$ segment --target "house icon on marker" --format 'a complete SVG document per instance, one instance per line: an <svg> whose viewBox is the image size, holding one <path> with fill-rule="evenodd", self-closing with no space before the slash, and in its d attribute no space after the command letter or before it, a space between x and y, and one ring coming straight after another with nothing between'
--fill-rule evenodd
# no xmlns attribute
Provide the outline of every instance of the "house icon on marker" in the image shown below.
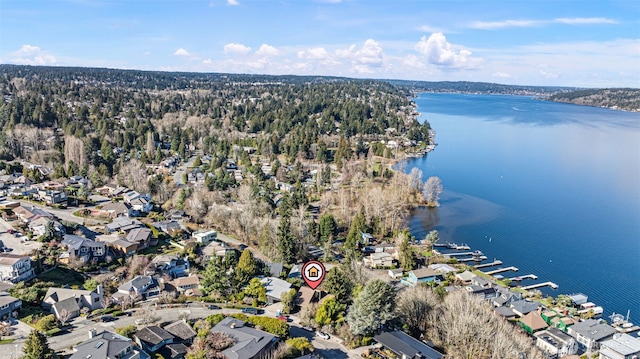
<svg viewBox="0 0 640 359"><path fill-rule="evenodd" d="M316 278L319 277L319 272L317 268L315 267L313 267L308 270L308 277L312 278Z"/></svg>

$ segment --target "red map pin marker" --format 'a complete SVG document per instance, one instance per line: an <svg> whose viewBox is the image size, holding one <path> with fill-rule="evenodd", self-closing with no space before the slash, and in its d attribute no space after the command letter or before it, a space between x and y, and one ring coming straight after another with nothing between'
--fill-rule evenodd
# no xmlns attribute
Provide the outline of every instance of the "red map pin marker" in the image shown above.
<svg viewBox="0 0 640 359"><path fill-rule="evenodd" d="M325 268L323 264L317 261L310 261L305 263L302 269L302 276L305 281L310 288L315 289L320 285L323 280L325 276L326 272Z"/></svg>

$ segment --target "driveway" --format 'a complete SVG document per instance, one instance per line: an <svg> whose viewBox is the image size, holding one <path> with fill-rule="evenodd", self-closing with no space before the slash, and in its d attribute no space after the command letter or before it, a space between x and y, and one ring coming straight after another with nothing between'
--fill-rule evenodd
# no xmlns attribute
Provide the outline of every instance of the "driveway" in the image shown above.
<svg viewBox="0 0 640 359"><path fill-rule="evenodd" d="M5 247L14 249L9 253L20 255L27 255L32 253L32 251L41 247L42 243L35 241L24 241L25 236L17 237L13 234L6 232L10 229L14 228L1 218L0 219L0 239Z"/></svg>

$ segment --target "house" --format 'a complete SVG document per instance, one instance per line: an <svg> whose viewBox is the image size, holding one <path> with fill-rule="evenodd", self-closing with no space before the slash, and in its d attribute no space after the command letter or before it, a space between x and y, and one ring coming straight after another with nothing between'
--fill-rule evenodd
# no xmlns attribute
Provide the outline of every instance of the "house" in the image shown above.
<svg viewBox="0 0 640 359"><path fill-rule="evenodd" d="M67 359L85 359L89 358L94 359L141 359L140 351L132 345L132 340L123 336L107 331L97 334L95 328L89 331L89 339L76 346L73 354Z"/></svg>
<svg viewBox="0 0 640 359"><path fill-rule="evenodd" d="M260 280L265 285L267 298L270 304L281 301L281 297L283 293L288 292L291 288L291 284L284 280L274 277L267 277ZM311 271L316 268L311 268L309 271L309 275L311 276Z"/></svg>
<svg viewBox="0 0 640 359"><path fill-rule="evenodd" d="M209 230L207 231L201 231L195 232L191 235L197 242L203 245L206 245L210 243L215 240L216 240L217 236L217 232L213 230Z"/></svg>
<svg viewBox="0 0 640 359"><path fill-rule="evenodd" d="M126 218L118 217L111 222L105 225L105 232L107 233L122 232L126 233L133 229L142 227L142 222L135 219Z"/></svg>
<svg viewBox="0 0 640 359"><path fill-rule="evenodd" d="M48 212L36 207L27 205L25 206L21 206L14 208L13 211L22 222L27 223L39 217L43 217L51 219L54 219L54 216Z"/></svg>
<svg viewBox="0 0 640 359"><path fill-rule="evenodd" d="M362 243L365 245L370 245L373 240L374 237L370 234L369 233L365 233L361 232Z"/></svg>
<svg viewBox="0 0 640 359"><path fill-rule="evenodd" d="M64 316L68 316L67 320L79 316L82 309L86 307L89 312L98 309L103 308L103 293L102 286L99 285L95 291L71 289L65 288L49 288L45 295L41 306L46 310L48 310L59 319Z"/></svg>
<svg viewBox="0 0 640 359"><path fill-rule="evenodd" d="M275 277L279 277L282 275L283 271L283 263L281 262L268 262L264 264L269 268L270 276Z"/></svg>
<svg viewBox="0 0 640 359"><path fill-rule="evenodd" d="M393 250L395 249L395 245L387 242L383 242L383 243L378 244L373 247L375 253L381 253L389 250Z"/></svg>
<svg viewBox="0 0 640 359"><path fill-rule="evenodd" d="M151 246L157 245L157 239L153 240L151 230L145 227L139 227L133 229L126 235L125 240L132 243L137 243L137 250L145 249Z"/></svg>
<svg viewBox="0 0 640 359"><path fill-rule="evenodd" d="M578 306L587 302L588 300L588 296L582 293L577 293L569 295L568 296L571 300L574 306Z"/></svg>
<svg viewBox="0 0 640 359"><path fill-rule="evenodd" d="M575 337L581 349L591 352L595 351L599 348L600 342L612 338L616 332L614 328L608 325L592 319L588 319L588 320L578 323L568 328L568 334Z"/></svg>
<svg viewBox="0 0 640 359"><path fill-rule="evenodd" d="M102 212L107 214L110 218L127 217L131 217L133 214L132 208L129 204L121 202L110 202L103 205L101 209Z"/></svg>
<svg viewBox="0 0 640 359"><path fill-rule="evenodd" d="M156 353L160 355L165 359L184 359L188 351L188 347L183 344L179 343L174 343L172 344L168 344L160 348Z"/></svg>
<svg viewBox="0 0 640 359"><path fill-rule="evenodd" d="M388 274L391 278L395 279L398 279L403 277L403 270L401 269L390 269L388 270Z"/></svg>
<svg viewBox="0 0 640 359"><path fill-rule="evenodd" d="M499 295L497 289L494 287L483 287L475 285L470 285L466 287L466 290L472 294L477 296L484 300L493 300Z"/></svg>
<svg viewBox="0 0 640 359"><path fill-rule="evenodd" d="M541 304L537 302L533 302L525 300L520 300L518 301L512 302L511 307L516 314L520 317L524 317L527 314L533 311L537 311Z"/></svg>
<svg viewBox="0 0 640 359"><path fill-rule="evenodd" d="M376 252L371 254L367 257L363 258L363 264L368 267L373 269L380 268L390 268L394 266L394 261L393 256L385 252Z"/></svg>
<svg viewBox="0 0 640 359"><path fill-rule="evenodd" d="M75 235L65 234L61 245L67 249L67 253L65 253L60 258L69 260L72 259L78 260L84 263L97 263L105 261L106 251L106 244L103 242L98 242L82 237Z"/></svg>
<svg viewBox="0 0 640 359"><path fill-rule="evenodd" d="M472 280L477 276L475 274L469 271L463 271L465 272L455 274L456 279L460 280L463 284L471 284Z"/></svg>
<svg viewBox="0 0 640 359"><path fill-rule="evenodd" d="M188 296L198 296L203 295L199 289L200 285L200 281L199 277L195 274L186 277L182 277L174 279L171 283L176 289L179 293L183 293Z"/></svg>
<svg viewBox="0 0 640 359"><path fill-rule="evenodd" d="M28 280L35 276L35 272L31 265L31 259L29 256L0 253L0 280L16 283Z"/></svg>
<svg viewBox="0 0 640 359"><path fill-rule="evenodd" d="M22 308L22 301L9 295L8 293L3 291L4 292L0 292L0 320L4 321L10 318L15 318L14 313L18 311Z"/></svg>
<svg viewBox="0 0 640 359"><path fill-rule="evenodd" d="M513 319L517 316L516 315L511 308L505 307L496 307L494 310L496 313L502 316L507 319Z"/></svg>
<svg viewBox="0 0 640 359"><path fill-rule="evenodd" d="M182 229L179 223L175 221L169 220L162 220L164 221L160 221L152 223L152 225L160 231L161 231L168 234L168 235L173 236L177 233Z"/></svg>
<svg viewBox="0 0 640 359"><path fill-rule="evenodd" d="M132 298L140 297L144 300L159 295L161 291L161 289L156 279L150 276L140 275L118 287L118 292L114 294L114 298L116 297L121 298L124 296L128 295Z"/></svg>
<svg viewBox="0 0 640 359"><path fill-rule="evenodd" d="M167 275L172 278L175 278L187 276L189 273L190 268L190 264L188 258L182 258L177 255L158 255L153 258L152 262L155 266L157 271L160 271L163 275Z"/></svg>
<svg viewBox="0 0 640 359"><path fill-rule="evenodd" d="M118 239L109 243L110 247L118 254L123 257L127 257L137 253L138 243L133 243L122 239Z"/></svg>
<svg viewBox="0 0 640 359"><path fill-rule="evenodd" d="M221 257L225 257L227 254L235 252L235 249L221 242L214 241L202 248L202 254L205 261L209 261L212 257L216 256Z"/></svg>
<svg viewBox="0 0 640 359"><path fill-rule="evenodd" d="M522 299L522 294L519 292L511 292L508 288L504 288L499 286L496 288L498 292L498 296L492 300L492 304L497 307L503 306L508 307L514 302Z"/></svg>
<svg viewBox="0 0 640 359"><path fill-rule="evenodd" d="M561 330L565 332L567 332L569 327L578 323L580 322L577 318L561 316L557 316L559 317L551 318L550 323L550 325Z"/></svg>
<svg viewBox="0 0 640 359"><path fill-rule="evenodd" d="M146 352L150 354L154 353L164 346L173 343L175 337L162 328L158 326L148 326L137 331L133 336L134 340L138 345L141 348Z"/></svg>
<svg viewBox="0 0 640 359"><path fill-rule="evenodd" d="M578 345L574 338L560 330L556 328L548 328L548 329L540 331L534 334L536 341L536 346L546 353L553 357L561 358L563 356L576 354L578 350Z"/></svg>
<svg viewBox="0 0 640 359"><path fill-rule="evenodd" d="M146 200L149 201L151 197L147 194L144 195L136 191L132 190L128 192L127 192L122 195L124 202L127 203L132 204L132 202L136 200L141 198Z"/></svg>
<svg viewBox="0 0 640 359"><path fill-rule="evenodd" d="M170 334L174 336L174 343L178 342L183 344L190 345L193 341L197 334L195 330L187 323L183 320L179 320L165 326L164 329L166 331Z"/></svg>
<svg viewBox="0 0 640 359"><path fill-rule="evenodd" d="M447 264L439 263L435 264L434 264L427 266L437 272L442 274L455 273L456 269L452 267Z"/></svg>
<svg viewBox="0 0 640 359"><path fill-rule="evenodd" d="M32 232L34 236L40 236L44 235L47 231L47 226L52 225L55 233L62 234L66 233L65 227L60 223L54 220L44 217L39 217L28 223L28 227ZM52 222L52 224L48 223Z"/></svg>
<svg viewBox="0 0 640 359"><path fill-rule="evenodd" d="M471 283L473 285L483 288L487 288L494 284L493 282L487 279L480 276L476 276L472 278Z"/></svg>
<svg viewBox="0 0 640 359"><path fill-rule="evenodd" d="M227 334L236 341L233 345L222 351L225 358L230 359L257 359L261 358L275 347L279 340L278 337L266 332L245 326L245 322L231 317L227 317L221 321L211 329L211 332L221 332Z"/></svg>
<svg viewBox="0 0 640 359"><path fill-rule="evenodd" d="M374 339L385 348L392 352L400 358L413 359L440 359L444 357L444 355L421 341L418 340L401 331L395 330L397 331L385 331L375 335Z"/></svg>
<svg viewBox="0 0 640 359"><path fill-rule="evenodd" d="M177 209L173 209L169 211L165 217L167 220L174 221L180 221L186 216L184 211L182 210Z"/></svg>
<svg viewBox="0 0 640 359"><path fill-rule="evenodd" d="M599 359L634 359L640 358L640 338L635 338L628 334L616 333L611 339L605 340L600 344L600 354Z"/></svg>
<svg viewBox="0 0 640 359"><path fill-rule="evenodd" d="M294 264L289 272L287 276L288 280L290 278L302 278L301 269L302 268L300 265L296 264Z"/></svg>
<svg viewBox="0 0 640 359"><path fill-rule="evenodd" d="M440 275L436 271L430 268L423 268L415 270L409 272L408 278L402 279L401 283L408 285L415 286L420 283L437 282L437 277Z"/></svg>
<svg viewBox="0 0 640 359"><path fill-rule="evenodd" d="M40 190L34 195L38 200L43 201L48 205L62 204L67 202L67 197L66 193L62 191L52 190Z"/></svg>
<svg viewBox="0 0 640 359"><path fill-rule="evenodd" d="M541 314L542 312L540 307L538 310L530 312L521 318L520 318L519 322L522 328L530 334L532 334L536 332L547 328L549 326L542 317Z"/></svg>
<svg viewBox="0 0 640 359"><path fill-rule="evenodd" d="M310 304L319 300L322 296L322 292L318 291L306 286L301 286L298 293L297 303L300 308L304 308Z"/></svg>

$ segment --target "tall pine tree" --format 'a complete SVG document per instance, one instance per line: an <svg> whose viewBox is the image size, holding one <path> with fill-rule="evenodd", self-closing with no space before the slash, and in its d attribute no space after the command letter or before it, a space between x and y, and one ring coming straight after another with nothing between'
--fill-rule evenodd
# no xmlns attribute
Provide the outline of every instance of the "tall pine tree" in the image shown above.
<svg viewBox="0 0 640 359"><path fill-rule="evenodd" d="M290 220L288 215L283 215L281 219L280 224L277 231L277 238L278 240L277 245L279 253L283 262L288 263L294 263L297 253L297 244L295 239L291 231L290 224Z"/></svg>
<svg viewBox="0 0 640 359"><path fill-rule="evenodd" d="M26 340L22 350L24 354L24 359L45 359L54 358L54 351L49 347L46 336L38 330L32 330Z"/></svg>

